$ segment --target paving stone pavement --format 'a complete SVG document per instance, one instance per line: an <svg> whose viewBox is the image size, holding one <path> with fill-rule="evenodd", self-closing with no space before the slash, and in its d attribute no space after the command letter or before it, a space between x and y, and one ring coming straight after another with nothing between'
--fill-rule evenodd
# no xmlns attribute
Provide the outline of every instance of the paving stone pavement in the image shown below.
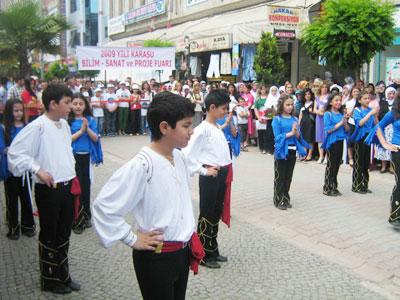
<svg viewBox="0 0 400 300"><path fill-rule="evenodd" d="M235 181L233 187L232 226L229 230L222 224L219 239L222 253L230 258L219 271L201 268L198 276L190 275L186 299L400 299L400 251L400 233L393 230L387 223L390 191L393 185L393 177L372 173L370 188L375 192L371 195L356 195L350 192L351 176L349 168L342 167L340 173L340 189L345 196L338 198L322 197L322 185L324 166L313 163L297 163L291 190L293 209L282 212L274 208L272 202L273 180L273 157L258 153L255 148L244 154L235 162ZM120 243L108 250L101 247L92 228L79 235L71 234L70 265L72 277L83 285L82 291L63 297L40 292L39 283L37 236L30 239L22 237L17 241L10 241L5 238L6 230L4 223L4 194L2 185L0 191L2 202L0 233L0 299L141 299L134 273L130 249ZM130 158L149 140L145 137L103 138L103 147L106 163L94 170L93 198L110 175L122 164ZM198 207L197 183L194 177L193 184L194 205L197 213Z"/></svg>

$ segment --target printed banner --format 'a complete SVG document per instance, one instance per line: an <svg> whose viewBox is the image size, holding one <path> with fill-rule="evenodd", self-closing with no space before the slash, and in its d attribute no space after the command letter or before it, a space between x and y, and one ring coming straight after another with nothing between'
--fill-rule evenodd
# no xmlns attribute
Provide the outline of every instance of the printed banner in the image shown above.
<svg viewBox="0 0 400 300"><path fill-rule="evenodd" d="M126 20L126 24L131 24L146 19L163 14L166 12L166 5L165 0L156 0L156 1L132 10L126 13L125 16Z"/></svg>
<svg viewBox="0 0 400 300"><path fill-rule="evenodd" d="M234 44L232 48L232 75L237 76L239 75L239 67L240 63L239 52L239 44Z"/></svg>
<svg viewBox="0 0 400 300"><path fill-rule="evenodd" d="M120 33L125 32L125 19L124 15L122 15L108 20L108 35L111 35Z"/></svg>
<svg viewBox="0 0 400 300"><path fill-rule="evenodd" d="M288 30L295 31L295 33L298 33L298 28L300 23L301 9L295 8L284 7L276 6L268 6L268 10L267 12L269 21L274 30L279 30L283 35L287 35L281 30Z"/></svg>
<svg viewBox="0 0 400 300"><path fill-rule="evenodd" d="M158 70L175 70L175 47L146 48L148 47L124 48L98 47L77 47L77 52L78 66L79 70L91 70L114 69L136 69L141 71Z"/></svg>
<svg viewBox="0 0 400 300"><path fill-rule="evenodd" d="M208 1L206 0L187 0L186 3L186 4L188 7L204 2Z"/></svg>

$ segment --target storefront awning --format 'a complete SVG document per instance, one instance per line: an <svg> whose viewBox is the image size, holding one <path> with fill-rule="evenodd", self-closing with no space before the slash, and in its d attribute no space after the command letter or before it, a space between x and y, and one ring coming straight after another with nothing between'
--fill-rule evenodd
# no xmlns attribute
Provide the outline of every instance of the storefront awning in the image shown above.
<svg viewBox="0 0 400 300"><path fill-rule="evenodd" d="M185 50L184 36L188 36L190 40L198 39L228 34L232 34L232 42L241 44L252 43L258 43L262 32L264 31L273 32L274 28L268 18L268 9L272 6L288 7L301 9L300 19L300 23L308 23L308 9L319 2L321 0L304 0L304 5L299 5L299 1L291 0L280 0L257 6L250 8L243 9L180 24L170 28L158 29L152 32L142 34L110 42L105 46L113 46L126 47L128 42L142 42L149 39L160 39L174 42L176 47L177 52Z"/></svg>

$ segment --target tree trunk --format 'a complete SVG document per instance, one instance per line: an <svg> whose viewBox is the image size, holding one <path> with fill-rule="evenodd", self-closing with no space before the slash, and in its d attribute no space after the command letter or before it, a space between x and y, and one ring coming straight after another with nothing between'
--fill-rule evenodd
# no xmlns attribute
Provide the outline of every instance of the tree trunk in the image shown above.
<svg viewBox="0 0 400 300"><path fill-rule="evenodd" d="M18 57L19 65L19 75L25 77L29 77L31 74L31 65L29 62L29 56L27 55L21 55Z"/></svg>

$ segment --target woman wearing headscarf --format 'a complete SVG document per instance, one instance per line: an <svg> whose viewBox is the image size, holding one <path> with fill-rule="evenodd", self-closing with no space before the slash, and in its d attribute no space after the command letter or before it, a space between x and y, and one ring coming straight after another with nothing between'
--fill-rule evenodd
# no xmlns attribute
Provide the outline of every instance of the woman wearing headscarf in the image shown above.
<svg viewBox="0 0 400 300"><path fill-rule="evenodd" d="M388 87L385 92L385 96L386 100L385 101L381 101L381 105L378 117L381 121L387 113L391 111L396 97L396 90L392 87ZM388 150L378 145L376 155L376 159L381 160L381 173L385 173L389 171L389 172L393 173L390 167L389 163L391 159L391 151ZM393 127L391 123L384 128L384 137L389 144L392 140L393 132Z"/></svg>
<svg viewBox="0 0 400 300"><path fill-rule="evenodd" d="M276 86L271 86L270 90L265 103L265 116L267 121L266 132L266 151L267 153L272 155L274 152L274 136L272 126L272 121L276 111L280 95L278 91L278 87Z"/></svg>

